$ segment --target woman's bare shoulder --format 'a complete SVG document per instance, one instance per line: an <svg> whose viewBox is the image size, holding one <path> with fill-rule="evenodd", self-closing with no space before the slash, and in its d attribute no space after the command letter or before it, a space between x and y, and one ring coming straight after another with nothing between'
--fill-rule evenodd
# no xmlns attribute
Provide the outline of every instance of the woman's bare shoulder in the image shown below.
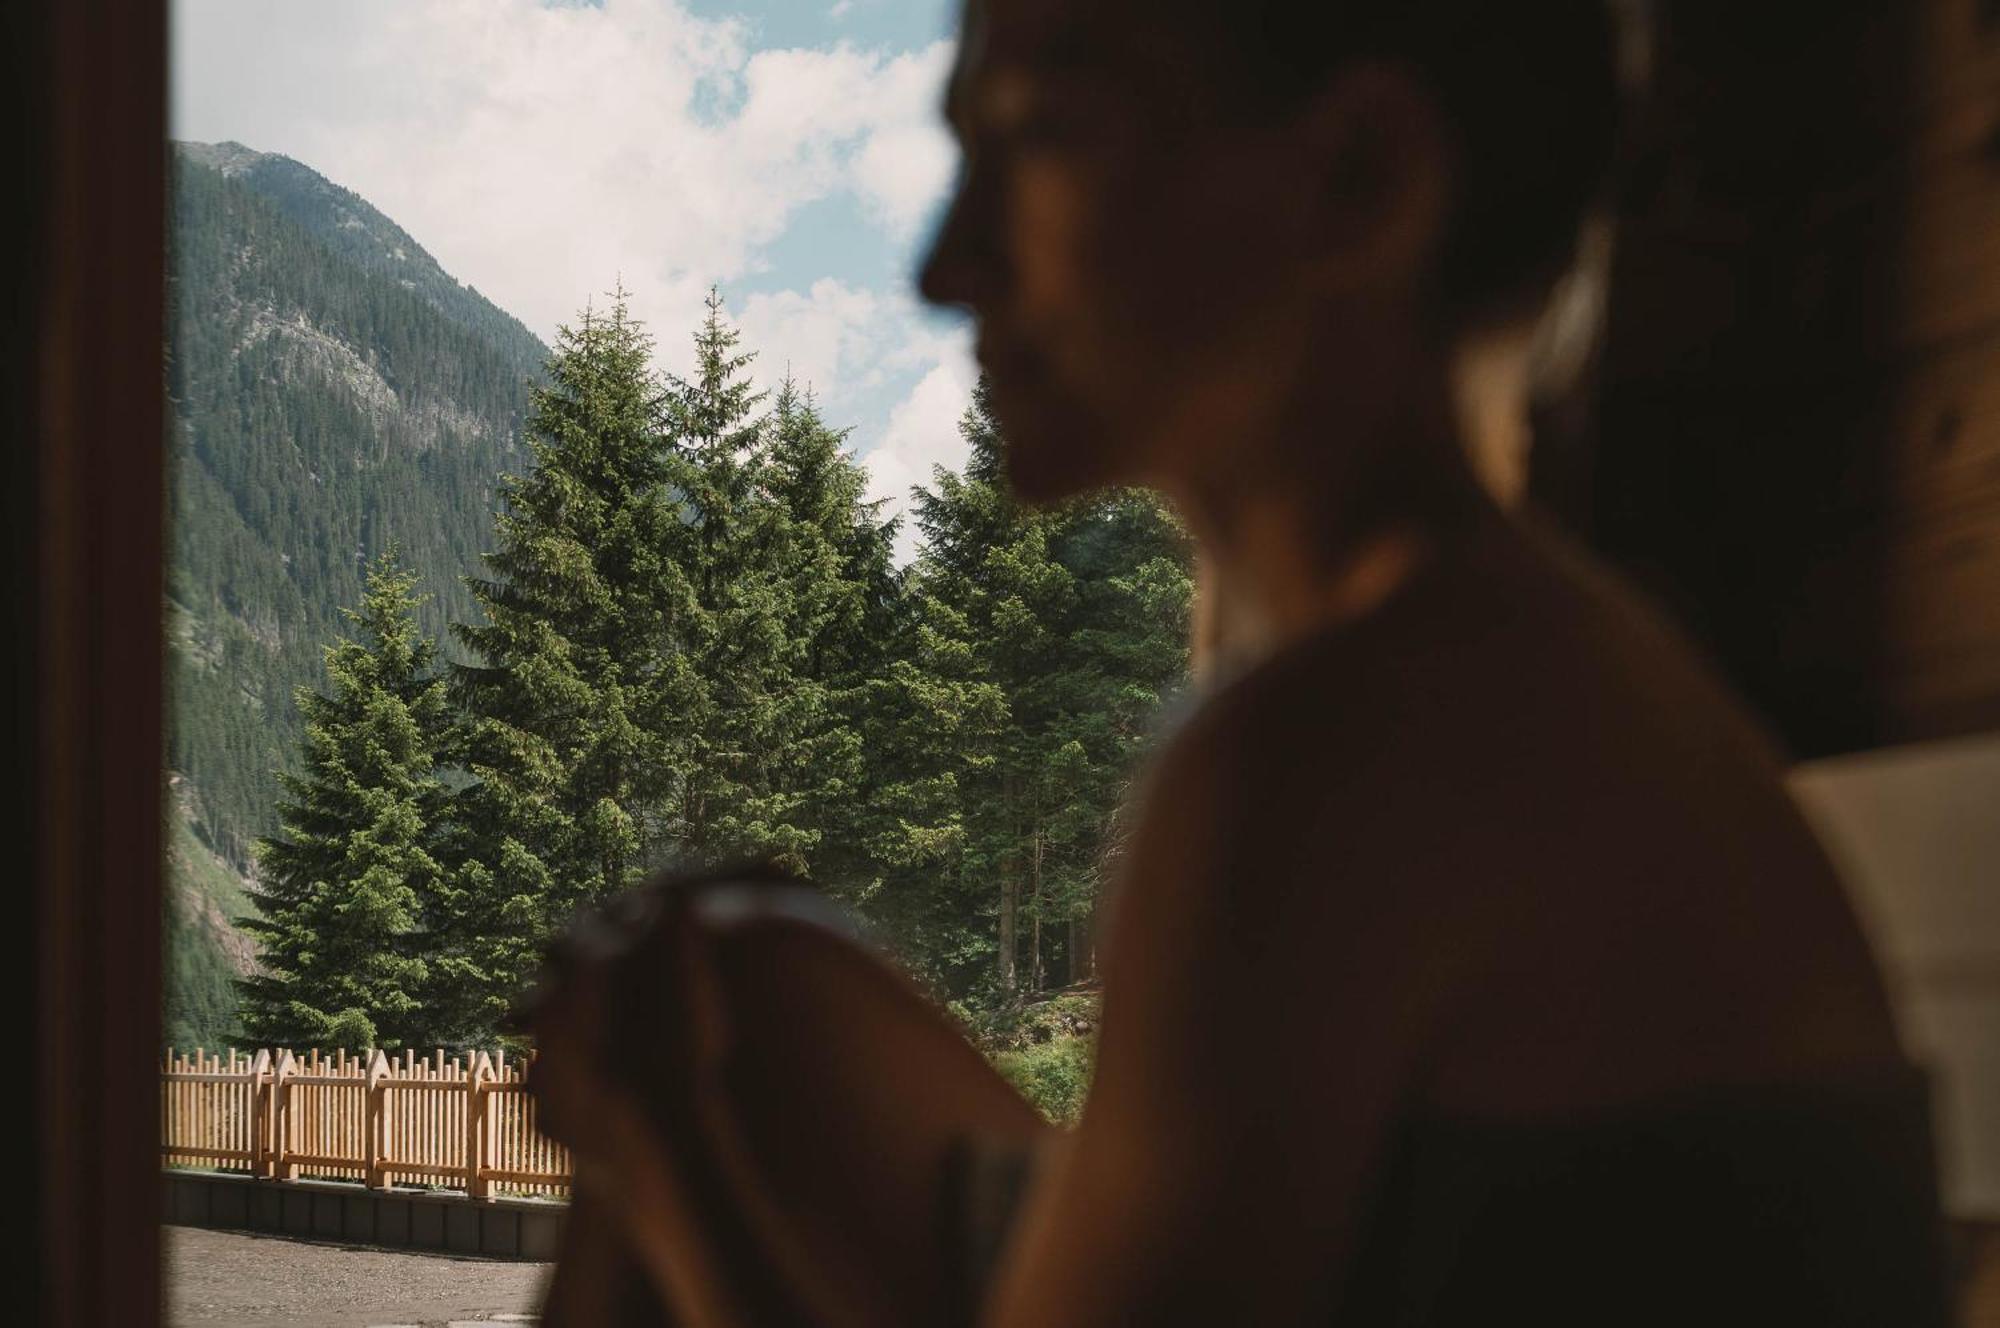
<svg viewBox="0 0 2000 1328"><path fill-rule="evenodd" d="M1561 537L1495 517L1487 527L1436 557L1398 594L1366 619L1313 632L1213 689L1186 713L1164 744L1151 783L1165 803L1263 817L1322 802L1324 814L1373 819L1387 809L1410 808L1465 817L1511 801L1541 806L1579 779L1601 788L1608 774L1661 771L1693 760L1741 779L1775 781L1777 765L1768 742L1687 641L1652 608Z"/></svg>
<svg viewBox="0 0 2000 1328"><path fill-rule="evenodd" d="M1611 1028L1632 1067L1621 1086L1668 1066L1677 1075L1880 1053L1887 1041L1878 978L1837 876L1785 790L1774 747L1696 652L1657 612L1561 540L1511 529L1433 573L1369 627L1318 637L1219 690L1179 728L1151 780L1137 834L1176 845L1136 887L1149 897L1137 910L1173 925L1181 913L1202 913L1277 982L1355 964L1382 983L1437 995L1436 1010L1478 1005L1467 993L1513 993L1457 1027L1496 1027L1495 1047L1532 1024L1552 1058L1538 1082L1584 1095L1557 1072L1619 1060L1596 1043ZM1666 1056L1675 1045L1712 1060L1705 1067ZM1687 972L1703 972L1702 992L1687 991Z"/></svg>
<svg viewBox="0 0 2000 1328"><path fill-rule="evenodd" d="M1687 640L1651 607L1560 537L1505 522L1435 564L1369 621L1315 635L1218 689L1191 713L1165 745L1141 797L1138 834L1184 838L1200 826L1219 866L1214 889L1240 895L1273 878L1309 881L1315 892L1373 891L1418 911L1448 907L1531 915L1562 907L1617 922L1670 899L1693 911L1701 900L1727 902L1731 915L1790 909L1794 918L1830 917L1846 907L1823 854L1786 792L1774 745Z"/></svg>

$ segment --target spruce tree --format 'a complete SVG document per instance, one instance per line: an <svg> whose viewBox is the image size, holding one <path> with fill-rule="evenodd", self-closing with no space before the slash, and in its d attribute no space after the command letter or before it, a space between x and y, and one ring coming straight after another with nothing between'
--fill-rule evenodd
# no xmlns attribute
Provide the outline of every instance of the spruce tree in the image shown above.
<svg viewBox="0 0 2000 1328"><path fill-rule="evenodd" d="M694 333L695 365L691 377L669 377L666 408L670 479L677 517L661 550L690 591L673 613L675 645L690 684L682 705L664 719L676 786L666 815L676 861L705 868L754 858L803 869L814 841L792 773L802 736L816 720L817 695L796 686L791 635L796 591L789 578L785 513L769 494L769 449L766 422L755 413L764 399L748 378L754 355L739 349L740 333L724 319L720 295L711 290L703 325Z"/></svg>
<svg viewBox="0 0 2000 1328"><path fill-rule="evenodd" d="M486 578L468 582L487 620L454 628L476 659L454 671L464 717L457 754L468 781L454 801L454 867L440 977L456 998L454 1018L466 1036L490 1032L533 970L543 943L580 908L628 886L658 849L662 805L670 790L677 757L662 738L668 719L695 700L686 663L673 649L675 617L691 613L696 591L670 553L679 516L666 497L673 473L661 436L662 394L650 367L651 339L629 313L621 290L606 314L587 310L574 328L562 328L526 428L534 464L527 475L506 481Z"/></svg>
<svg viewBox="0 0 2000 1328"><path fill-rule="evenodd" d="M909 623L895 666L878 689L886 722L873 745L889 759L876 789L890 821L876 837L875 852L896 868L891 896L878 907L918 968L951 995L984 1005L1016 986L1014 933L1021 889L1008 811L998 804L1011 799L1013 715L1008 673L997 667L993 640L1003 626L1033 629L1036 615L1003 608L1006 588L996 595L996 561L1043 518L1022 509L1006 491L1001 470L1001 441L982 382L959 425L969 456L962 474L937 468L931 488L913 492L921 550L909 574Z"/></svg>
<svg viewBox="0 0 2000 1328"><path fill-rule="evenodd" d="M1003 690L987 680L963 615L919 586L902 617L887 666L861 688L858 726L864 738L867 767L865 792L855 808L861 831L855 842L874 874L858 903L866 916L885 932L899 956L938 996L978 1003L990 992L995 952L994 894L967 830L1008 714Z"/></svg>
<svg viewBox="0 0 2000 1328"><path fill-rule="evenodd" d="M1024 508L1006 490L1000 432L983 382L960 426L969 456L962 474L941 470L915 501L923 545L912 575L913 614L920 625L905 656L908 712L961 738L925 780L883 785L885 794L932 793L928 819L908 819L904 845L949 845L950 862L933 882L909 881L901 909L957 922L928 929L949 986L983 1004L1090 974L1089 926L1119 807L1161 703L1186 677L1186 624L1192 589L1188 544L1177 522L1152 495L1120 491L1050 511Z"/></svg>
<svg viewBox="0 0 2000 1328"><path fill-rule="evenodd" d="M1073 577L1051 548L1064 514L1026 509L1014 500L1004 481L1001 438L983 382L960 427L970 454L963 476L941 474L936 492L919 496L920 524L928 542L919 563L919 593L955 615L977 677L998 691L1005 716L975 764L960 777L964 846L961 869L987 885L987 898L975 916L990 920L994 994L1002 1001L1038 984L1033 964L1021 973L1024 927L1032 929L1045 882L1047 818L1065 805L1078 761L1056 759L1062 748L1061 694L1070 680L1064 633L1078 594Z"/></svg>
<svg viewBox="0 0 2000 1328"><path fill-rule="evenodd" d="M866 805L871 773L866 730L869 686L889 664L901 606L900 582L892 560L896 522L881 515L882 502L866 499L867 474L845 449L845 432L827 426L811 396L787 378L778 391L768 433L762 488L773 502L771 550L783 599L785 650L781 661L789 703L790 751L771 772L773 789L795 799L789 818L806 844L803 866L834 896L857 906L872 896L882 876L865 847L870 828Z"/></svg>
<svg viewBox="0 0 2000 1328"><path fill-rule="evenodd" d="M416 575L400 567L392 550L370 568L360 609L346 611L357 636L325 650L328 692L301 691L297 700L306 724L301 774L282 776L285 796L277 808L281 831L258 844L259 878L252 895L256 914L241 923L260 943L261 972L241 983L245 1026L252 1039L274 1046L396 1047L429 1043L433 1031L421 996L429 978L423 920L443 881L433 842L444 793L437 772L437 746L448 718L445 686L434 673L435 645L416 628Z"/></svg>
<svg viewBox="0 0 2000 1328"><path fill-rule="evenodd" d="M1059 964L1066 981L1095 975L1091 936L1099 889L1116 847L1131 778L1159 728L1164 707L1187 683L1193 588L1190 541L1181 523L1154 493L1123 489L1070 509L1056 537L1058 555L1078 590L1058 663L1042 680L1049 701L1041 811L1031 852L1039 852L1039 868L1029 883L1027 967L1040 986Z"/></svg>

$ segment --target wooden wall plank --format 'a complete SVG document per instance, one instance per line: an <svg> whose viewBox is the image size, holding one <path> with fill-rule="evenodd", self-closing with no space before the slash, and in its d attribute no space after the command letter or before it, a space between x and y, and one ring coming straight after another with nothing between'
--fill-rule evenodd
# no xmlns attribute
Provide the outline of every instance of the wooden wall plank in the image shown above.
<svg viewBox="0 0 2000 1328"><path fill-rule="evenodd" d="M1585 462L1535 489L1686 623L1802 756L1825 755L2000 724L2000 204L2000 7L1983 0L1759 6L1668 0L1662 7L1656 97L1639 126L1621 214Z"/></svg>
<svg viewBox="0 0 2000 1328"><path fill-rule="evenodd" d="M113 1091L114 1079L156 1062L160 1047L163 441L166 11L160 0L67 0L6 6L7 212L22 214L29 230L9 262L26 274L27 289L9 288L6 320L30 331L6 356L10 470L28 485L22 528L33 543L32 625L5 647L30 662L33 707L12 740L24 744L28 775L12 787L34 799L29 833L9 841L29 876L20 970L35 984L30 1083L38 1173L21 1224L37 1247L21 1260L38 1282L10 1289L10 1317L52 1327L156 1323L159 1312L158 1229L152 1204L133 1201L157 1184L159 1104L142 1093Z"/></svg>

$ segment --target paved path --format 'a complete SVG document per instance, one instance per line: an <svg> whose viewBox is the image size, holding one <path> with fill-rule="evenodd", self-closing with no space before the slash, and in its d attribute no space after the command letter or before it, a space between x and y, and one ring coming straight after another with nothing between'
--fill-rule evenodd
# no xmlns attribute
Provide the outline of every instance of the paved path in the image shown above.
<svg viewBox="0 0 2000 1328"><path fill-rule="evenodd" d="M551 1265L386 1251L275 1236L168 1226L164 1230L167 1328L228 1324L232 1328L374 1328L378 1325L451 1325L463 1323L534 1323L542 1285Z"/></svg>

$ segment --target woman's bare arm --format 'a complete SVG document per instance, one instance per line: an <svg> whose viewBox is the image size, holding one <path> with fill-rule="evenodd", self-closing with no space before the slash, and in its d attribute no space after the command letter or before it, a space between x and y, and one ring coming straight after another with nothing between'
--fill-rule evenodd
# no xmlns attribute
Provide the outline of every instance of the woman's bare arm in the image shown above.
<svg viewBox="0 0 2000 1328"><path fill-rule="evenodd" d="M1439 836L1417 839L1415 809L1428 801L1427 772L1370 745L1365 720L1345 738L1254 711L1209 717L1170 751L1147 800L1106 955L1106 1002L1096 1082L1078 1132L1054 1148L1025 1212L982 1321L986 1328L1056 1328L1146 1323L1294 1325L1331 1311L1388 1123L1424 1045L1468 965L1437 916L1456 870ZM1366 814L1358 821L1329 811L1345 806Z"/></svg>
<svg viewBox="0 0 2000 1328"><path fill-rule="evenodd" d="M1263 703L1212 711L1174 744L1151 785L1105 954L1106 1006L1096 1085L1078 1132L1043 1143L1039 1176L980 1316L989 1328L1165 1323L1293 1324L1332 1304L1392 1113L1450 998L1463 989L1481 927L1463 821L1448 835L1414 833L1437 813L1440 776L1419 754L1398 754L1399 721L1391 716L1312 723ZM773 936L712 967L739 1070L699 1076L713 1085L711 1130L726 1138L772 1269L804 1269L805 1304L825 1323L939 1323L939 1266L952 1255L939 1159L952 1136L1036 1137L1025 1109L917 997L866 980L839 948L787 950ZM765 1328L714 1290L728 1285L684 1195L639 1173L671 1174L671 1154L619 1184L628 1239L689 1328ZM593 1129L578 1144L614 1167L648 1154Z"/></svg>
<svg viewBox="0 0 2000 1328"><path fill-rule="evenodd" d="M1033 1111L917 989L843 931L779 903L808 896L801 887L696 885L691 906L673 913L661 938L632 938L641 962L674 970L659 999L608 1005L621 952L572 960L536 1015L543 1052L534 1077L550 1123L577 1153L579 1201L608 1216L597 1227L627 1249L684 1328L766 1328L793 1321L835 1328L947 1323L968 1313L956 1222L945 1207L948 1160L968 1138L1025 1149L1048 1131ZM616 1081L604 1030L609 1022L625 1027L627 1056L644 1051L634 1040L684 1047L669 1074L649 1076L644 1094ZM603 1249L567 1248L556 1286L589 1292L590 1272L569 1276L571 1260L605 1266ZM579 1309L574 1324L612 1322ZM677 1094L686 1109L653 1098ZM690 1167L709 1178L693 1185Z"/></svg>

